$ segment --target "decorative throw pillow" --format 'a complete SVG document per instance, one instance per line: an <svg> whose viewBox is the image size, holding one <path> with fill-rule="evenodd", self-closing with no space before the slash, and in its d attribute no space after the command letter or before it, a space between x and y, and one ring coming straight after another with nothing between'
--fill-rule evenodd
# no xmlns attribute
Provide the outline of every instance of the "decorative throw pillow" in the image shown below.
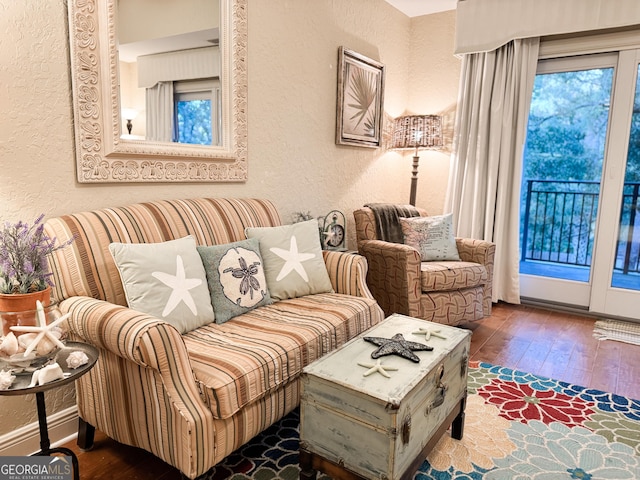
<svg viewBox="0 0 640 480"><path fill-rule="evenodd" d="M460 259L456 244L452 220L452 214L445 214L445 215L426 217L400 218L401 225L404 237L404 243L417 249L420 253L422 261L439 261L452 260L459 261Z"/></svg>
<svg viewBox="0 0 640 480"><path fill-rule="evenodd" d="M221 324L236 316L260 306L272 303L265 276L263 263L259 248L259 241L255 239L250 239L223 245L207 246L198 246L197 250L201 257L206 273L211 299L215 314L216 323Z"/></svg>
<svg viewBox="0 0 640 480"><path fill-rule="evenodd" d="M183 334L215 320L207 285L205 270L196 248L196 243L194 237L188 236L180 239L159 243L143 243L137 244L113 243L108 246L114 259L122 280L129 307L156 317L172 324Z"/></svg>
<svg viewBox="0 0 640 480"><path fill-rule="evenodd" d="M310 294L332 292L332 287L323 258L319 237L318 223L315 219L290 225L274 227L248 227L245 232L248 238L258 238L260 243L260 250L265 266L265 273L268 287L272 298L280 300L290 298L294 298Z"/></svg>

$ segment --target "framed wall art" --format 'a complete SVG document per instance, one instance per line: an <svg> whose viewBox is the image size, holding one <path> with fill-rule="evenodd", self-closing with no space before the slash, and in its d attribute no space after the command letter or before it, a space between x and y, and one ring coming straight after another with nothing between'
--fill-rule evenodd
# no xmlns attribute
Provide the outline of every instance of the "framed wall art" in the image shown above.
<svg viewBox="0 0 640 480"><path fill-rule="evenodd" d="M336 144L376 148L381 146L383 111L384 81L384 65L379 62L340 46L338 60L338 81L336 122Z"/></svg>

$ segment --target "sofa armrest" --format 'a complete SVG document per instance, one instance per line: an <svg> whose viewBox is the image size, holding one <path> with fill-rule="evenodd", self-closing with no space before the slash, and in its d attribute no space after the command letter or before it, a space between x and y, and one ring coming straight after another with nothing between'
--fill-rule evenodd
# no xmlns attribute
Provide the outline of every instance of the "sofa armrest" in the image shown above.
<svg viewBox="0 0 640 480"><path fill-rule="evenodd" d="M344 252L323 250L323 257L334 291L338 293L369 298L374 300L374 298L366 282L368 267L366 258L356 252Z"/></svg>
<svg viewBox="0 0 640 480"><path fill-rule="evenodd" d="M71 313L68 323L71 337L96 346L101 351L97 366L77 381L79 412L88 423L99 426L106 434L124 443L141 446L150 438L156 438L157 444L146 446L149 450L167 462L178 466L190 479L202 473L209 467L209 457L214 457L216 441L213 415L203 400L194 377L186 347L178 330L169 324L153 317L122 306L88 297L75 296L60 302L60 310ZM147 408L132 408L136 397L142 398L146 396ZM198 449L203 449L203 455L192 455ZM126 388L121 383L125 377L127 382ZM96 405L109 405L98 409ZM154 398L147 398L151 391Z"/></svg>
<svg viewBox="0 0 640 480"><path fill-rule="evenodd" d="M126 307L87 297L72 297L60 303L61 311L72 313L68 321L70 333L72 337L93 345L99 349L104 349L124 359L157 371L164 377L168 377L165 383L170 384L177 380L184 380L184 384L193 385L186 389L199 396L186 348L180 333L171 325L154 317Z"/></svg>
<svg viewBox="0 0 640 480"><path fill-rule="evenodd" d="M421 261L419 253L416 249L407 245L387 242L379 240L367 240L359 242L359 251L367 259L369 268L367 278L367 283L377 301L387 315L394 313L399 313L411 316L418 316L420 311L420 269Z"/></svg>

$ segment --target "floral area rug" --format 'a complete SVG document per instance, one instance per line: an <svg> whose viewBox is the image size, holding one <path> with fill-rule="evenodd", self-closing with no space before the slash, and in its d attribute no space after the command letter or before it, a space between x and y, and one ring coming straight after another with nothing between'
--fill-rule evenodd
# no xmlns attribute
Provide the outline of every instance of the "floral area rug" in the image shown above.
<svg viewBox="0 0 640 480"><path fill-rule="evenodd" d="M417 480L473 479L536 480L557 480L566 479L603 480L640 479L640 401L597 390L590 389L486 363L471 362L468 381L469 391L463 440L458 441L445 434L413 477ZM298 479L298 433L299 415L296 409L200 478L209 480L280 479ZM329 480L325 475L318 475L318 480Z"/></svg>

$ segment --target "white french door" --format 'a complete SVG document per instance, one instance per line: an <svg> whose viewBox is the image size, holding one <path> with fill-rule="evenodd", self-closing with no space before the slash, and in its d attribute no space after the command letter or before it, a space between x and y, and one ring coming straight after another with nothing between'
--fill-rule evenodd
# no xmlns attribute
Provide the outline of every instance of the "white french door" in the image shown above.
<svg viewBox="0 0 640 480"><path fill-rule="evenodd" d="M640 320L640 275L637 261L640 242L640 222L635 221L636 212L640 206L638 202L638 182L629 174L634 170L640 168L640 163L635 155L636 148L633 125L640 121L640 87L638 74L640 66L640 50L627 50L619 53L615 89L612 106L611 123L605 168L602 185L600 206L601 212L598 224L597 247L595 251L589 309L594 312ZM622 266L622 272L625 268L632 273L617 273L621 271L620 261L632 264Z"/></svg>
<svg viewBox="0 0 640 480"><path fill-rule="evenodd" d="M634 125L640 126L640 88L636 88L640 61L640 49L611 53L540 61L532 102L523 171L521 220L522 252L520 275L521 297L585 308L592 312L640 320L640 273L638 267L640 236L640 210L636 222L635 212L638 208L638 183L640 171L640 127L636 132Z"/></svg>

